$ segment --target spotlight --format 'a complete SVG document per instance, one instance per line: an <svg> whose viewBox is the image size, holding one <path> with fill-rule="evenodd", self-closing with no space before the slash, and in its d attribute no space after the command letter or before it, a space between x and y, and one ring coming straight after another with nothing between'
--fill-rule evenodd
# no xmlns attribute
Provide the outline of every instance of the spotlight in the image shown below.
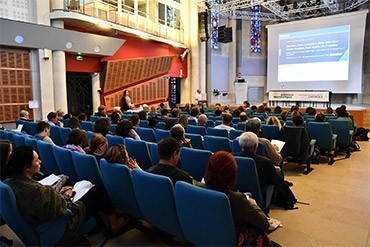
<svg viewBox="0 0 370 247"><path fill-rule="evenodd" d="M293 3L293 8L296 9L298 8L298 3L296 2Z"/></svg>

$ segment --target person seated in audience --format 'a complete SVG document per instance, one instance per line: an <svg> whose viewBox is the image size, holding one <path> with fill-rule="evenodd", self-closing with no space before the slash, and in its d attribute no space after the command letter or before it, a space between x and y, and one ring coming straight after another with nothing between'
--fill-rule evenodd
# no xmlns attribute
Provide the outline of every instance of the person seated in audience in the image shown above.
<svg viewBox="0 0 370 247"><path fill-rule="evenodd" d="M245 124L248 120L248 116L245 112L241 112L239 115L239 120L240 118L239 122L244 122Z"/></svg>
<svg viewBox="0 0 370 247"><path fill-rule="evenodd" d="M148 120L149 124L149 128L151 128L156 129L159 121L159 119L155 117L150 117Z"/></svg>
<svg viewBox="0 0 370 247"><path fill-rule="evenodd" d="M87 121L87 117L86 113L80 113L77 117L81 123L81 121Z"/></svg>
<svg viewBox="0 0 370 247"><path fill-rule="evenodd" d="M73 129L69 135L68 135L66 143L63 147L72 151L73 151L85 154L85 152L83 148L82 147L86 145L88 140L87 137L86 133L83 130L79 129Z"/></svg>
<svg viewBox="0 0 370 247"><path fill-rule="evenodd" d="M29 112L25 110L21 110L19 116L20 114L20 118L18 119L25 121L33 121L29 119Z"/></svg>
<svg viewBox="0 0 370 247"><path fill-rule="evenodd" d="M217 107L214 113L214 116L221 116L222 112L222 110L218 108Z"/></svg>
<svg viewBox="0 0 370 247"><path fill-rule="evenodd" d="M174 125L178 124L178 119L174 118L168 118L165 122L165 130L170 130Z"/></svg>
<svg viewBox="0 0 370 247"><path fill-rule="evenodd" d="M180 111L178 107L174 107L171 111L171 116L175 118L178 118L179 116Z"/></svg>
<svg viewBox="0 0 370 247"><path fill-rule="evenodd" d="M310 116L315 116L317 112L315 111L317 110L311 107L311 109L309 109L308 114Z"/></svg>
<svg viewBox="0 0 370 247"><path fill-rule="evenodd" d="M116 134L117 136L121 136L124 138L131 138L137 140L141 140L139 135L137 133L133 128L133 125L131 121L127 120L123 120L117 125L116 130Z"/></svg>
<svg viewBox="0 0 370 247"><path fill-rule="evenodd" d="M244 133L238 138L239 144L242 150L242 152L233 155L252 158L255 162L260 185L262 186L270 184L276 185L278 186L284 180L277 174L281 174L281 170L279 166L275 166L273 162L269 158L262 156L256 154L258 146L259 138L255 133L249 131Z"/></svg>
<svg viewBox="0 0 370 247"><path fill-rule="evenodd" d="M79 128L79 121L77 117L72 116L69 120L68 122L68 126L65 127L70 127L72 129Z"/></svg>
<svg viewBox="0 0 370 247"><path fill-rule="evenodd" d="M347 113L346 108L343 104L341 107L336 108L336 113L338 121L339 120L347 120L349 122L350 130L354 130L354 124L352 120L349 116L348 111Z"/></svg>
<svg viewBox="0 0 370 247"><path fill-rule="evenodd" d="M299 114L296 114L292 115L292 121L294 126L303 126L304 120L304 118Z"/></svg>
<svg viewBox="0 0 370 247"><path fill-rule="evenodd" d="M207 188L224 193L228 197L232 213L234 223L237 230L238 234L242 234L244 238L238 238L238 246L272 246L272 242L268 237L266 233L269 227L269 221L264 213L253 198L247 197L244 193L236 192L232 190L236 183L237 182L238 168L235 158L229 153L225 151L218 151L212 155L208 161L204 177ZM240 239L244 239L241 243Z"/></svg>
<svg viewBox="0 0 370 247"><path fill-rule="evenodd" d="M270 113L271 112L271 108L268 107L268 105L267 101L263 101L263 103L262 104L265 110L265 112Z"/></svg>
<svg viewBox="0 0 370 247"><path fill-rule="evenodd" d="M306 114L309 115L310 110L314 108L310 106L306 108L305 111Z"/></svg>
<svg viewBox="0 0 370 247"><path fill-rule="evenodd" d="M239 117L240 113L241 113L239 109L238 108L234 110L232 114L233 117Z"/></svg>
<svg viewBox="0 0 370 247"><path fill-rule="evenodd" d="M41 121L36 124L36 131L37 133L34 137L35 139L43 141L48 143L54 146L56 145L50 137L50 126L47 122Z"/></svg>
<svg viewBox="0 0 370 247"><path fill-rule="evenodd" d="M256 105L252 105L250 109L254 112L258 111L257 110L257 106Z"/></svg>
<svg viewBox="0 0 370 247"><path fill-rule="evenodd" d="M208 119L207 115L203 114L201 114L200 116L199 114L198 121L198 126L201 126L206 127L206 126Z"/></svg>
<svg viewBox="0 0 370 247"><path fill-rule="evenodd" d="M63 119L71 119L69 118L73 117L73 115L69 113L67 113L63 115ZM58 119L60 119L59 116Z"/></svg>
<svg viewBox="0 0 370 247"><path fill-rule="evenodd" d="M200 110L198 106L194 106L190 111L190 115L189 119L194 119L196 123L197 126L198 124L198 120L197 116L199 115Z"/></svg>
<svg viewBox="0 0 370 247"><path fill-rule="evenodd" d="M132 114L129 119L133 124L134 127L139 128L140 126L140 119L138 115L139 114Z"/></svg>
<svg viewBox="0 0 370 247"><path fill-rule="evenodd" d="M283 121L286 122L287 118L289 114L289 112L285 110L283 111L282 111L280 115Z"/></svg>
<svg viewBox="0 0 370 247"><path fill-rule="evenodd" d="M187 128L188 124L188 116L184 114L181 114L179 117L178 123L180 124L185 128Z"/></svg>
<svg viewBox="0 0 370 247"><path fill-rule="evenodd" d="M155 106L151 106L150 109L150 114L155 116L157 114L157 110Z"/></svg>
<svg viewBox="0 0 370 247"><path fill-rule="evenodd" d="M108 146L108 142L106 138L101 134L95 134L90 138L89 142L89 146L87 146L84 150L86 154L89 154L94 156L99 164L101 157L102 159L104 155L107 150Z"/></svg>
<svg viewBox="0 0 370 247"><path fill-rule="evenodd" d="M161 112L161 116L160 120L162 121L166 121L168 119L169 111L166 109L162 109Z"/></svg>
<svg viewBox="0 0 370 247"><path fill-rule="evenodd" d="M58 109L56 113L57 113L57 117L59 118L63 118L65 114L65 111L62 109Z"/></svg>
<svg viewBox="0 0 370 247"><path fill-rule="evenodd" d="M9 178L9 174L8 176L6 169L5 171L5 166L12 152L12 145L10 141L6 140L0 140L0 180L3 181L8 178Z"/></svg>
<svg viewBox="0 0 370 247"><path fill-rule="evenodd" d="M272 145L270 141L267 139L263 137L259 137L258 140L259 141L263 144L264 153L267 158L271 159L274 164L276 165L280 165L283 159L282 155L278 152L278 148L279 149L276 145ZM250 131L257 135L257 136L260 134L261 130L261 120L257 117L250 119L246 124L245 132L246 131Z"/></svg>
<svg viewBox="0 0 370 247"><path fill-rule="evenodd" d="M282 126L280 120L275 116L269 116L266 121L266 125L275 125L279 127L279 131L283 130L282 129Z"/></svg>
<svg viewBox="0 0 370 247"><path fill-rule="evenodd" d="M232 115L228 113L224 113L222 116L222 124L220 125L218 125L214 128L217 129L226 129L229 133L230 131L231 130L235 130L235 128L231 127L232 121Z"/></svg>
<svg viewBox="0 0 370 247"><path fill-rule="evenodd" d="M156 110L162 111L160 110L166 109L165 106L166 105L162 102L161 104L160 102L158 109Z"/></svg>
<svg viewBox="0 0 370 247"><path fill-rule="evenodd" d="M47 123L51 126L57 126L62 127L65 125L60 121L58 120L57 113L55 112L49 112L47 115L48 122Z"/></svg>
<svg viewBox="0 0 370 247"><path fill-rule="evenodd" d="M264 113L265 115L265 107L262 105L258 106L258 108L256 110L257 113Z"/></svg>
<svg viewBox="0 0 370 247"><path fill-rule="evenodd" d="M177 166L180 150L180 144L175 138L171 137L167 137L159 141L157 147L159 158L159 162L160 163L148 168L146 171L152 173L169 177L175 187L176 181L184 181L189 183L193 183L193 179L187 172L180 170Z"/></svg>
<svg viewBox="0 0 370 247"><path fill-rule="evenodd" d="M143 104L142 107L144 111L148 113L150 110L148 105L147 104Z"/></svg>
<svg viewBox="0 0 370 247"><path fill-rule="evenodd" d="M332 107L327 107L327 108L324 114L329 115L335 115L333 110Z"/></svg>
<svg viewBox="0 0 370 247"><path fill-rule="evenodd" d="M289 111L294 112L295 111L299 112L299 110L300 110L298 105L293 105L292 107L291 105L291 110Z"/></svg>
<svg viewBox="0 0 370 247"><path fill-rule="evenodd" d="M118 112L114 112L111 114L111 118L112 124L118 124L121 120L121 116Z"/></svg>
<svg viewBox="0 0 370 247"><path fill-rule="evenodd" d="M185 138L185 131L184 127L180 124L176 124L170 129L170 133L171 137L175 138L178 142L181 148L182 147L187 147L192 148L192 146L190 142L190 139Z"/></svg>
<svg viewBox="0 0 370 247"><path fill-rule="evenodd" d="M225 105L223 108L223 113L230 113L230 109L229 106Z"/></svg>
<svg viewBox="0 0 370 247"><path fill-rule="evenodd" d="M41 162L37 153L29 146L21 146L13 150L6 167L11 177L4 182L13 190L17 201L17 205L22 215L29 224L35 226L45 222L62 216L66 214L67 209L71 210L71 214L67 220L67 224L63 236L57 245L66 246L72 245L82 238L79 234L87 218L91 216L99 217L113 234L120 230L127 224L128 220L124 218L115 216L115 209L106 192L103 186L96 185L87 192L81 199L76 202L72 202L73 192L71 186L62 187L59 193L51 186L45 186L32 179L33 175L40 172Z"/></svg>
<svg viewBox="0 0 370 247"><path fill-rule="evenodd" d="M303 116L303 115L300 111L294 110L293 112L292 110L291 117L293 117L294 115L298 115Z"/></svg>
<svg viewBox="0 0 370 247"><path fill-rule="evenodd" d="M119 106L115 106L114 108L113 106L113 112L118 112L121 116L123 114Z"/></svg>
<svg viewBox="0 0 370 247"><path fill-rule="evenodd" d="M124 144L113 144L108 150L104 156L104 157L108 162L113 163L117 163L122 164L128 166L130 170L137 169L141 170L140 166L137 164L136 160L132 159L129 155Z"/></svg>
<svg viewBox="0 0 370 247"><path fill-rule="evenodd" d="M321 113L317 113L315 116L314 121L317 122L326 122L326 118L324 114L320 112Z"/></svg>
<svg viewBox="0 0 370 247"><path fill-rule="evenodd" d="M97 120L94 124L93 131L99 133L101 133L104 137L106 134L110 134L114 135L110 132L110 126L111 124L108 118L102 117L98 119Z"/></svg>
<svg viewBox="0 0 370 247"><path fill-rule="evenodd" d="M148 120L148 112L144 110L143 110L139 112L138 113L139 119L142 120Z"/></svg>
<svg viewBox="0 0 370 247"><path fill-rule="evenodd" d="M282 108L280 106L276 106L273 111L274 114L281 114L282 112Z"/></svg>
<svg viewBox="0 0 370 247"><path fill-rule="evenodd" d="M250 109L250 105L249 101L245 100L244 102L243 100L243 107L246 109L244 110Z"/></svg>
<svg viewBox="0 0 370 247"><path fill-rule="evenodd" d="M102 105L98 107L98 112L97 112L93 115L101 117L106 117L106 106Z"/></svg>

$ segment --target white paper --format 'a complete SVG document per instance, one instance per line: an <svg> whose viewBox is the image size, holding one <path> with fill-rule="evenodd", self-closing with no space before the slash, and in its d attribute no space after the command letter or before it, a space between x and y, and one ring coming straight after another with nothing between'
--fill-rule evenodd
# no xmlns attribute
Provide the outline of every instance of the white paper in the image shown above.
<svg viewBox="0 0 370 247"><path fill-rule="evenodd" d="M271 144L274 145L276 145L278 148L278 152L280 152L284 146L285 144L285 142L278 140L273 139L272 141L271 139Z"/></svg>
<svg viewBox="0 0 370 247"><path fill-rule="evenodd" d="M56 182L61 178L55 175L56 174L52 174L50 175L39 181L37 181L43 185L50 185L50 186L56 183Z"/></svg>
<svg viewBox="0 0 370 247"><path fill-rule="evenodd" d="M81 198L95 185L90 182L85 180L81 180L83 181L78 182L74 185L73 190L75 193L74 197L73 198L73 202L75 202L79 200Z"/></svg>

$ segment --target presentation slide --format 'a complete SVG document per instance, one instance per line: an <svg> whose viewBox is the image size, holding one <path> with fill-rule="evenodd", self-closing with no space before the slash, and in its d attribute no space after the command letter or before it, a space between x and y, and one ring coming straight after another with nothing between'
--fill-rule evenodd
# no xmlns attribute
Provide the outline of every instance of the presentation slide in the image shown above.
<svg viewBox="0 0 370 247"><path fill-rule="evenodd" d="M302 20L267 25L267 86L266 91L329 91L335 94L357 94L362 92L363 74L364 67L363 64L365 32L368 10L361 10L352 12Z"/></svg>
<svg viewBox="0 0 370 247"><path fill-rule="evenodd" d="M323 81L334 80L348 80L349 63L350 31L350 25L318 29L289 33L279 34L279 53L278 82L311 81L319 80Z"/></svg>

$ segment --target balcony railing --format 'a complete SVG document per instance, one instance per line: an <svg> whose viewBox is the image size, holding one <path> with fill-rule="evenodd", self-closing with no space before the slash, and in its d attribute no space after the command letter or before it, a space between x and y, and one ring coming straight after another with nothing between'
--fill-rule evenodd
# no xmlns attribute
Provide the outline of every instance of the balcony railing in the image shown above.
<svg viewBox="0 0 370 247"><path fill-rule="evenodd" d="M64 10L67 11L76 12L104 20L110 22L137 30L173 41L181 43L184 43L184 30L182 26L171 25L171 26L166 25L164 20L161 20L156 17L148 15L147 13L134 9L131 7L123 4L119 6L114 5L101 0L64 0Z"/></svg>

